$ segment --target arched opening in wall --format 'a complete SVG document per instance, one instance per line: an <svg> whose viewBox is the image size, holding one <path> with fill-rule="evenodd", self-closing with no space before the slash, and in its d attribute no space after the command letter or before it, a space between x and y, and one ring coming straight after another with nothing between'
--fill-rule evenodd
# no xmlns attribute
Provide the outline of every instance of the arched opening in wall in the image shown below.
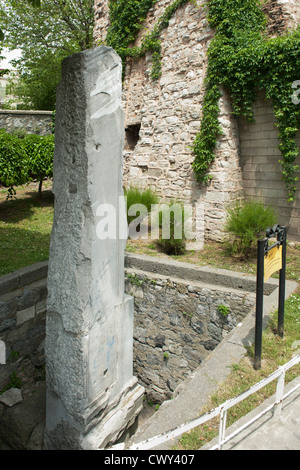
<svg viewBox="0 0 300 470"><path fill-rule="evenodd" d="M141 124L134 124L132 125L128 125L125 130L126 137L125 148L126 150L130 150L133 151L138 143Z"/></svg>

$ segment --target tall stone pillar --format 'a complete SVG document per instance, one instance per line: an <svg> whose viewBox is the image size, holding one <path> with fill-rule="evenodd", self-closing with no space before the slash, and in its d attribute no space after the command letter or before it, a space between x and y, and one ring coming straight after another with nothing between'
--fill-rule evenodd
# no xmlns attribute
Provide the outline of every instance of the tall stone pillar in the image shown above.
<svg viewBox="0 0 300 470"><path fill-rule="evenodd" d="M141 409L144 390L133 376L133 299L124 294L124 254L126 241L124 235L125 205L119 204L122 199L122 154L124 142L124 120L121 105L121 60L111 48L100 47L70 56L63 62L61 82L59 86L57 101L53 191L55 196L54 222L51 238L48 279L48 293L46 337L46 363L47 397L46 426L44 443L46 449L99 449L115 442L134 421ZM116 230L109 230L107 239L98 231L106 216Z"/></svg>

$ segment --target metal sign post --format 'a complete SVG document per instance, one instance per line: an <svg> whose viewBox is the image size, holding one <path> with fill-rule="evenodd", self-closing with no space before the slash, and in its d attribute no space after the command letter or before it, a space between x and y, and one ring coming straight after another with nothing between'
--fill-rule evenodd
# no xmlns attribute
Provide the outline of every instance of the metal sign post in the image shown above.
<svg viewBox="0 0 300 470"><path fill-rule="evenodd" d="M256 303L255 338L254 369L257 370L261 367L262 342L263 320L263 305L264 283L274 272L279 271L279 294L278 317L278 333L281 338L284 334L284 317L285 295L286 265L286 228L276 225L271 229L267 229L266 238L258 241L257 268ZM275 237L277 235L277 242L270 246L269 243L270 239Z"/></svg>
<svg viewBox="0 0 300 470"><path fill-rule="evenodd" d="M284 334L284 318L285 296L286 272L286 227L282 227L280 232L278 234L278 242L280 242L282 247L282 268L279 274L279 297L278 318L278 332L279 336L283 338Z"/></svg>
<svg viewBox="0 0 300 470"><path fill-rule="evenodd" d="M264 283L264 259L265 251L266 239L258 241L257 269L256 299L256 310L255 333L255 346L254 365L254 369L257 370L261 367L262 341L263 319L263 305Z"/></svg>

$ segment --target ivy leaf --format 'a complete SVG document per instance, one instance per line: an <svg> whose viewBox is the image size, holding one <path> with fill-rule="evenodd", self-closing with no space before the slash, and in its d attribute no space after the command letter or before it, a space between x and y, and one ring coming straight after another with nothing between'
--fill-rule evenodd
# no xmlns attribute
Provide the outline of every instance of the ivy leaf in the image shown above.
<svg viewBox="0 0 300 470"><path fill-rule="evenodd" d="M41 1L39 0L26 0L26 1L36 7L39 7L41 5Z"/></svg>

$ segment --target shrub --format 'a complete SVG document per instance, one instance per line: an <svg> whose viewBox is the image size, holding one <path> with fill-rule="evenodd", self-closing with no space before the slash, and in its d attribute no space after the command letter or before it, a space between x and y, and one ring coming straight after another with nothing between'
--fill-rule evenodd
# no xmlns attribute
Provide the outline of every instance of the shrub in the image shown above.
<svg viewBox="0 0 300 470"><path fill-rule="evenodd" d="M185 215L183 206L180 202L172 201L168 204L163 204L159 211L159 222L160 234L158 244L160 246L164 253L171 255L178 255L185 252L185 241L186 239L184 229Z"/></svg>
<svg viewBox="0 0 300 470"><path fill-rule="evenodd" d="M53 167L54 145L54 136L52 135L41 136L32 134L28 134L24 139L24 146L27 158L29 173L29 178L36 178L40 182L39 187L39 193L41 193L42 187L42 183L45 177L53 177Z"/></svg>
<svg viewBox="0 0 300 470"><path fill-rule="evenodd" d="M4 186L8 188L8 197L11 197L14 192L14 186L26 183L28 179L28 165L26 159L26 155L21 139L13 135L7 133L2 128L0 131L0 183Z"/></svg>
<svg viewBox="0 0 300 470"><path fill-rule="evenodd" d="M228 232L234 236L228 243L229 249L232 254L237 254L246 257L252 256L257 248L257 241L264 233L268 227L272 227L276 222L276 216L273 208L266 206L261 202L251 201L246 201L238 202L231 208L227 208L228 218L224 228Z"/></svg>
<svg viewBox="0 0 300 470"><path fill-rule="evenodd" d="M40 182L39 187L39 193L41 193L42 187L42 182L45 177L51 177L53 173L54 139L53 135L42 136L31 134L25 135L23 130L15 131L11 134L2 129L0 131L0 183L4 186L8 188L8 197L12 197L15 192L14 187L29 182L32 178L36 178Z"/></svg>

